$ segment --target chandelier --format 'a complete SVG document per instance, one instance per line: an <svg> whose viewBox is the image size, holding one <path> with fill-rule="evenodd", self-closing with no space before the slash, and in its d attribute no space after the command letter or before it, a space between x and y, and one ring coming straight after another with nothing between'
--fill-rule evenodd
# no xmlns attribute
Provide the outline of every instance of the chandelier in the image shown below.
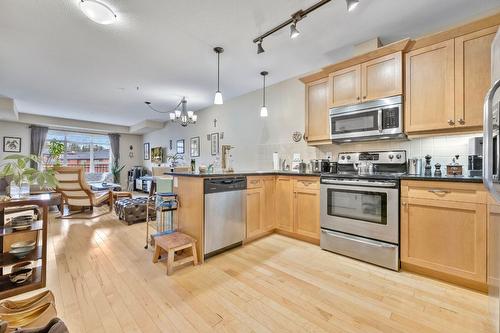
<svg viewBox="0 0 500 333"><path fill-rule="evenodd" d="M186 97L182 97L181 101L176 105L173 111L161 111L154 108L151 104L151 102L146 101L145 104L152 110L159 113L169 113L169 118L171 122L175 122L180 124L181 126L185 127L191 124L195 124L197 121L197 115L192 111L187 111L187 101Z"/></svg>

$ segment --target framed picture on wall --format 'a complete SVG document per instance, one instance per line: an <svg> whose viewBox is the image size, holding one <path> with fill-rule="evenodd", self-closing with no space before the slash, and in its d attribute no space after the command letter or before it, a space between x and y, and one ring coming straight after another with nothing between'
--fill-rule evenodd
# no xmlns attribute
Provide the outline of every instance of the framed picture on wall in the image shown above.
<svg viewBox="0 0 500 333"><path fill-rule="evenodd" d="M214 156L219 154L219 133L213 133L210 135L211 141L211 155L215 155Z"/></svg>
<svg viewBox="0 0 500 333"><path fill-rule="evenodd" d="M200 155L200 137L194 137L190 139L190 156L193 157L199 157Z"/></svg>
<svg viewBox="0 0 500 333"><path fill-rule="evenodd" d="M177 154L184 154L185 152L185 143L184 139L180 139L182 140L177 140L176 145L176 150Z"/></svg>
<svg viewBox="0 0 500 333"><path fill-rule="evenodd" d="M21 153L21 138L19 137L3 137L3 152Z"/></svg>
<svg viewBox="0 0 500 333"><path fill-rule="evenodd" d="M150 158L150 143L144 143L144 160L149 160Z"/></svg>

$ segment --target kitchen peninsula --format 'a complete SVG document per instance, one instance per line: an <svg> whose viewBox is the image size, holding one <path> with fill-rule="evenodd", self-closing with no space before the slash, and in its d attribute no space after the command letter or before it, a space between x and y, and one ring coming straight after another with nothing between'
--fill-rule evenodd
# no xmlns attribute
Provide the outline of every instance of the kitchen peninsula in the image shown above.
<svg viewBox="0 0 500 333"><path fill-rule="evenodd" d="M222 177L228 179L241 176L246 177L247 185L244 204L246 221L244 243L257 239L275 232L316 244L319 244L319 204L319 173L301 173L285 171L246 171L244 172L203 174L195 173L167 173L174 177L174 192L178 194L180 203L177 217L180 230L197 239L197 249L200 262L204 262L204 221L205 215L204 208L205 198L204 181Z"/></svg>

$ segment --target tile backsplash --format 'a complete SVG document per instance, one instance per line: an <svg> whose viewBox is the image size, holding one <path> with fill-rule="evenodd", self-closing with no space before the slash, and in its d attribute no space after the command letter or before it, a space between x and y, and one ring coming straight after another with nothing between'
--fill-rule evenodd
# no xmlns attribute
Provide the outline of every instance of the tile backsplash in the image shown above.
<svg viewBox="0 0 500 333"><path fill-rule="evenodd" d="M467 162L469 139L475 137L482 136L481 132L472 134L447 136L424 137L403 141L398 140L390 141L380 141L353 143L338 145L335 144L319 147L318 158L324 158L328 153L332 153L335 160L339 152L353 151L354 152L364 151L387 150L406 150L408 158L423 158L428 154L432 156L431 162L434 170L434 164L439 163L443 166L441 170L446 170L445 165L449 164L455 155L459 155L458 162L464 166L465 171L467 168Z"/></svg>

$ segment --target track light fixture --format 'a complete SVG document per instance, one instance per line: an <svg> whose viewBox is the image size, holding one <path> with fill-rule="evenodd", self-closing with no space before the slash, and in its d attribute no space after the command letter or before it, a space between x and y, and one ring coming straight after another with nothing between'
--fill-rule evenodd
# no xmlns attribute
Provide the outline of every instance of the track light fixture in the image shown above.
<svg viewBox="0 0 500 333"><path fill-rule="evenodd" d="M298 37L300 33L296 26L298 21L302 20L304 18L310 13L328 3L333 0L322 0L304 10L300 10L292 15L290 19L287 20L257 37L253 41L253 43L257 43L257 54L263 53L265 51L262 47L263 40L267 37L284 28L290 25L290 38L294 38ZM360 0L346 0L348 12L355 9L359 3Z"/></svg>
<svg viewBox="0 0 500 333"><path fill-rule="evenodd" d="M347 8L348 12L350 12L354 10L358 5L359 4L359 0L346 0Z"/></svg>
<svg viewBox="0 0 500 333"><path fill-rule="evenodd" d="M258 40L257 49L257 54L260 54L266 51L264 49L262 46L262 40L260 40L259 42Z"/></svg>
<svg viewBox="0 0 500 333"><path fill-rule="evenodd" d="M217 53L217 90L214 97L214 104L217 105L222 105L223 103L223 99L222 94L220 90L220 54L224 52L224 49L221 47L215 47L213 51Z"/></svg>

